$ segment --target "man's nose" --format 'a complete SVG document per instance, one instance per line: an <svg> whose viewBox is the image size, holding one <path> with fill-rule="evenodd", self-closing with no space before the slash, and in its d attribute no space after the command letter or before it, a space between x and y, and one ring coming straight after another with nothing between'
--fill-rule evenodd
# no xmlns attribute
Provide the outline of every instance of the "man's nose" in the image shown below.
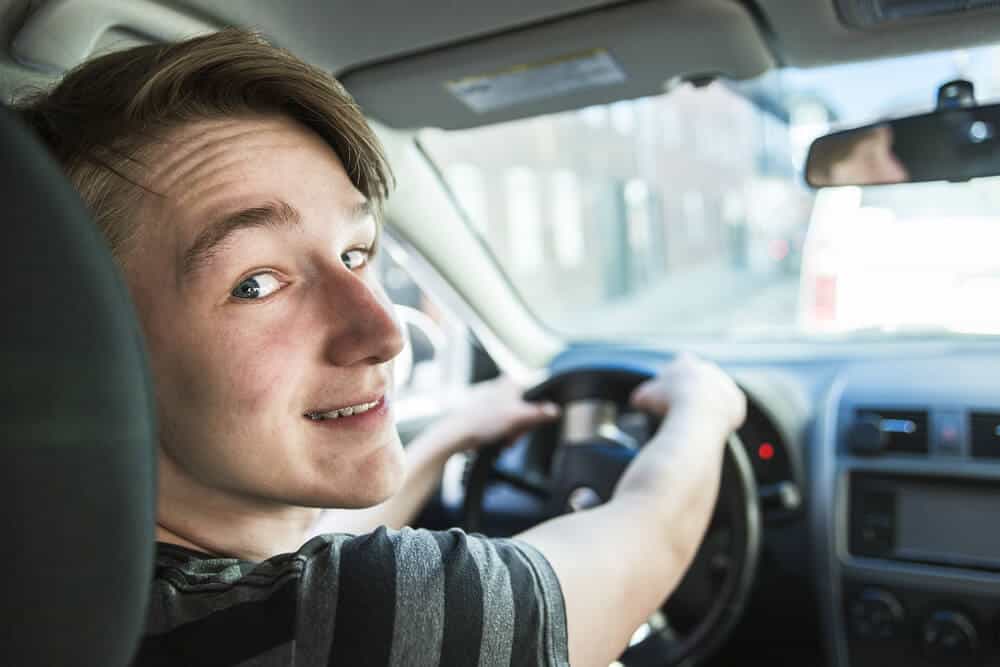
<svg viewBox="0 0 1000 667"><path fill-rule="evenodd" d="M327 360L335 365L345 367L361 364L378 364L388 362L399 354L404 346L403 334L393 306L383 290L373 279L367 280L356 274L347 274L340 273L325 285L325 298L330 324L326 352Z"/></svg>

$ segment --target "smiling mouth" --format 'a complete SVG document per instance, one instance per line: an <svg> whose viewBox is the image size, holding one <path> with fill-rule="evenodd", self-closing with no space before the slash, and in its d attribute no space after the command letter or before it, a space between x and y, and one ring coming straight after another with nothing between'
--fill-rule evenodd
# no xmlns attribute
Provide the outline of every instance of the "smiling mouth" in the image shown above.
<svg viewBox="0 0 1000 667"><path fill-rule="evenodd" d="M324 412L309 412L304 415L307 418L314 421L333 420L362 414L376 407L382 402L381 398L374 401L348 406Z"/></svg>

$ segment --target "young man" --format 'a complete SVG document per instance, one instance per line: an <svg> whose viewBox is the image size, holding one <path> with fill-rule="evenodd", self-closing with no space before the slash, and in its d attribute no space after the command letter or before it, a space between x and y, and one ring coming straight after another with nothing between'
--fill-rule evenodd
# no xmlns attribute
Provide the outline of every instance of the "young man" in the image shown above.
<svg viewBox="0 0 1000 667"><path fill-rule="evenodd" d="M347 93L327 75L245 32L231 30L170 46L142 47L96 59L69 74L54 90L21 104L21 113L47 143L87 202L120 263L144 327L157 396L160 428L157 567L147 629L136 665L606 665L621 652L632 633L674 588L697 549L715 500L724 440L744 419L744 397L716 367L688 357L675 363L633 395L635 406L666 416L662 426L624 475L611 502L542 524L512 540L403 529L433 489L449 454L520 432L555 416L551 406L528 405L503 381L476 390L466 407L430 429L408 448L409 470L392 420L391 363L402 347L401 332L370 264L377 245L380 204L389 191L389 173L376 138ZM357 510L323 520L322 508ZM328 532L307 541L321 520ZM359 537L338 532L346 520Z"/></svg>

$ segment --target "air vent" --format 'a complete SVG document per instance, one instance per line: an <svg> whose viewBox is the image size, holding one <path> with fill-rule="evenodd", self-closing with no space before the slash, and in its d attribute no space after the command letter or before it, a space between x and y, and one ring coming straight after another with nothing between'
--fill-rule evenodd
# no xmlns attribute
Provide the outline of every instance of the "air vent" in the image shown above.
<svg viewBox="0 0 1000 667"><path fill-rule="evenodd" d="M970 417L970 430L972 438L972 452L974 457L981 458L1000 458L1000 413L972 413Z"/></svg>
<svg viewBox="0 0 1000 667"><path fill-rule="evenodd" d="M883 438L884 447L883 451L887 453L900 453L927 454L929 449L928 426L928 411L908 410L891 410L876 408L858 409L857 416L859 420L868 420L877 421Z"/></svg>
<svg viewBox="0 0 1000 667"><path fill-rule="evenodd" d="M838 0L837 4L842 21L849 26L859 28L871 28L887 23L909 19L966 13L981 9L1000 8L1000 0Z"/></svg>

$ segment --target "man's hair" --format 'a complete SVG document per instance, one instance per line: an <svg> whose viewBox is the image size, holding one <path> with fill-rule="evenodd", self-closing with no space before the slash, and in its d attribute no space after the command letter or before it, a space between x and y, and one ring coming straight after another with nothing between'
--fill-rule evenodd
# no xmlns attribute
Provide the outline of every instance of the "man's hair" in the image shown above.
<svg viewBox="0 0 1000 667"><path fill-rule="evenodd" d="M330 75L306 63L285 50L274 47L256 33L233 28L169 45L141 46L105 55L78 66L49 91L33 94L15 105L23 119L35 130L63 168L89 208L112 249L120 259L136 226L134 212L145 188L137 172L166 135L192 122L245 116L283 114L317 133L334 149L354 186L371 202L377 215L391 185L392 176L378 139L349 93Z"/></svg>

